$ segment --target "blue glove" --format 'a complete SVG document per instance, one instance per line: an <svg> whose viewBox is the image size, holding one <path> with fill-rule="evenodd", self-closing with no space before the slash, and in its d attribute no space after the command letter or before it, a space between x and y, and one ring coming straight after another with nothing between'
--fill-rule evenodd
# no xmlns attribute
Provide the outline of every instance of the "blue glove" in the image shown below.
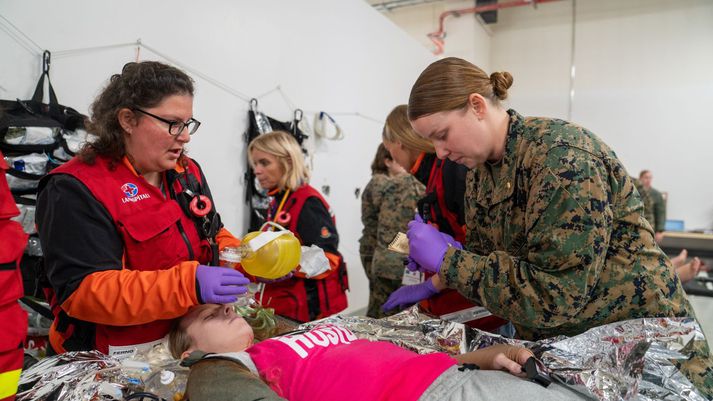
<svg viewBox="0 0 713 401"><path fill-rule="evenodd" d="M237 296L247 292L247 285L250 281L239 271L229 268L198 265L195 276L196 278L196 292L199 296L199 303L222 304L232 303L237 301Z"/></svg>
<svg viewBox="0 0 713 401"><path fill-rule="evenodd" d="M424 222L418 213L413 221L409 222L407 236L409 240L409 258L420 266L420 270L435 273L439 272L441 263L444 255L450 245L460 244L449 235L440 232L434 227Z"/></svg>
<svg viewBox="0 0 713 401"><path fill-rule="evenodd" d="M396 307L404 307L412 305L420 301L431 297L435 295L439 292L434 286L431 279L420 284L403 286L392 293L382 307L382 311L388 311L393 309Z"/></svg>

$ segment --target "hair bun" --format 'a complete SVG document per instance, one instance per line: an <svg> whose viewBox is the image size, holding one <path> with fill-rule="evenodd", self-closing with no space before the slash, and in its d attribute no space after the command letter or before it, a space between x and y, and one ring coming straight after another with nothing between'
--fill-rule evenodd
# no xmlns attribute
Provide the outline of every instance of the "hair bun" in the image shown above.
<svg viewBox="0 0 713 401"><path fill-rule="evenodd" d="M496 97L500 100L505 100L508 95L507 90L512 86L513 80L513 76L508 72L504 71L502 72L495 72L490 75L490 80L493 87L493 92Z"/></svg>

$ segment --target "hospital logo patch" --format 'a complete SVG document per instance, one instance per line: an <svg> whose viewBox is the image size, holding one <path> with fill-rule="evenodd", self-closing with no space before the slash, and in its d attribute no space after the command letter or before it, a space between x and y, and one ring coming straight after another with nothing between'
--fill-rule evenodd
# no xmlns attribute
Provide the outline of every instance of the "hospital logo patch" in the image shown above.
<svg viewBox="0 0 713 401"><path fill-rule="evenodd" d="M135 184L131 183L124 183L126 184L122 185L121 189L127 197L131 198L136 196L138 192L138 188Z"/></svg>
<svg viewBox="0 0 713 401"><path fill-rule="evenodd" d="M126 183L121 186L121 189L125 196L121 200L122 203L131 203L150 198L150 194L146 193L142 194L139 194L139 189L137 185L133 183Z"/></svg>

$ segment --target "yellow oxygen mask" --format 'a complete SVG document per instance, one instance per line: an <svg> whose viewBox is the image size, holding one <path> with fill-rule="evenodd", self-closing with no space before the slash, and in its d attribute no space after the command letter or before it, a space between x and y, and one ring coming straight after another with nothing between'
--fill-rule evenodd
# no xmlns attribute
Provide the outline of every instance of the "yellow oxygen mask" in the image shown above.
<svg viewBox="0 0 713 401"><path fill-rule="evenodd" d="M221 266L234 267L240 263L245 271L251 275L267 279L275 279L283 277L292 271L300 264L301 252L301 244L292 232L273 222L267 222L262 226L260 231L250 232L243 237L240 247L234 248L224 248L220 255ZM261 231L268 224L278 229L275 231Z"/></svg>

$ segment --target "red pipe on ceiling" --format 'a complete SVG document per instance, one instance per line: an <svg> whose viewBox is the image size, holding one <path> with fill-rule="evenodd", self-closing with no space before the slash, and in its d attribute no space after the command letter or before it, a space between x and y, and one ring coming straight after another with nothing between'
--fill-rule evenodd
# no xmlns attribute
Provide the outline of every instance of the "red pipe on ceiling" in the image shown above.
<svg viewBox="0 0 713 401"><path fill-rule="evenodd" d="M427 35L433 42L436 46L436 50L432 53L439 55L443 53L444 41L446 35L445 28L445 19L450 16L455 16L457 17L466 14L479 13L507 8L531 5L535 6L538 4L552 2L562 0L519 0L515 1L512 1L461 9L451 10L446 11L440 14L439 19L439 30L428 34Z"/></svg>

